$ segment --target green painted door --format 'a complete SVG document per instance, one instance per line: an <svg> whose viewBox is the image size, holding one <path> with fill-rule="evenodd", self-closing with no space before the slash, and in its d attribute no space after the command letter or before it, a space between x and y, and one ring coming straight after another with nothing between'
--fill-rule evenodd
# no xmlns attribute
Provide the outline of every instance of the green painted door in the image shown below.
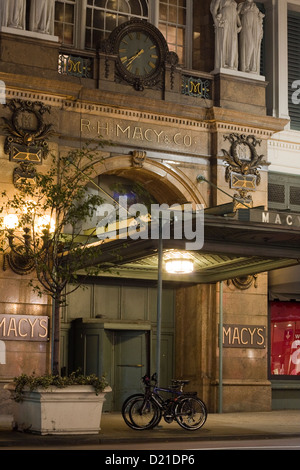
<svg viewBox="0 0 300 470"><path fill-rule="evenodd" d="M141 385L141 378L148 372L149 354L149 343L148 338L149 332L143 331L122 330L118 331L114 330L114 368L113 407L115 411L121 410L122 405L125 399L132 394L136 393L140 393L144 390Z"/></svg>

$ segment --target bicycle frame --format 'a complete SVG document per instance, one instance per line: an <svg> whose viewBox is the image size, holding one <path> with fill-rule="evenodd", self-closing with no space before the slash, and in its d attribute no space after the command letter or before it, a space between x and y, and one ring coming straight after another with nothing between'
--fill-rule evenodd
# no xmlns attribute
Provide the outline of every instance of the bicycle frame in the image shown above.
<svg viewBox="0 0 300 470"><path fill-rule="evenodd" d="M183 392L183 387L188 381L173 380L175 384L176 382L180 388L178 389L171 387L166 388L154 385L155 386L151 386L150 381L147 377L143 377L143 381L145 384L145 396L143 404L141 408L141 413L143 412L148 400L151 399L154 401L164 414L165 421L170 420L171 416L167 419L165 412L169 410L173 420L174 406L179 398L194 395L195 397L196 393L190 392ZM172 395L170 398L164 399L160 396L159 392L163 392L168 393ZM153 378L155 374L152 376L152 380L156 380ZM151 387L154 389L151 392Z"/></svg>
<svg viewBox="0 0 300 470"><path fill-rule="evenodd" d="M151 393L151 397L158 405L162 409L164 408L164 404L168 401L171 400L176 401L176 400L179 396L183 395L183 392L181 391L176 390L167 388L159 387L154 386L153 390ZM173 395L173 397L169 398L168 397L165 401L159 394L159 392L164 392L169 393Z"/></svg>

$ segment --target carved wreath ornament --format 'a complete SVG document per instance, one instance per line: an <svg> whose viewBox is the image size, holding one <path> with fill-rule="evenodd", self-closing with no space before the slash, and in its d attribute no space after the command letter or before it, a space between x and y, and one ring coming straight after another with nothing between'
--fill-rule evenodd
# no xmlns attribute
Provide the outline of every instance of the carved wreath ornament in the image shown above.
<svg viewBox="0 0 300 470"><path fill-rule="evenodd" d="M261 178L258 170L262 164L266 163L263 159L265 155L257 155L256 146L261 144L261 140L257 140L254 135L248 135L232 133L228 136L224 136L224 140L228 140L231 144L230 151L222 149L225 158L224 160L227 164L225 175L226 182L230 181L232 173L237 173L245 176L248 175L254 175L256 179L256 185L259 185Z"/></svg>
<svg viewBox="0 0 300 470"><path fill-rule="evenodd" d="M46 139L50 132L52 125L44 123L43 116L46 112L50 114L50 107L46 106L40 102L23 101L19 99L11 99L6 106L11 110L12 114L11 119L2 118L5 124L3 127L8 135L6 138L4 147L5 153L11 153L11 144L17 144L21 145L30 152L31 148L36 147L41 149L42 155L45 158L48 152L48 149Z"/></svg>

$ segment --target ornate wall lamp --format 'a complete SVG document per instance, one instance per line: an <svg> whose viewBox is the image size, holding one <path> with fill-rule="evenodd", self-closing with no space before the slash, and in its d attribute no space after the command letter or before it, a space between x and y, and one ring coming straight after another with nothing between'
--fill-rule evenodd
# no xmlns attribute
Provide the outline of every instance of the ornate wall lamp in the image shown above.
<svg viewBox="0 0 300 470"><path fill-rule="evenodd" d="M7 233L6 237L9 244L10 251L4 255L3 269L6 270L6 261L9 266L16 274L23 275L27 274L33 271L35 266L33 255L31 229L32 228L26 227L19 228L19 217L15 214L9 214L4 217L4 228ZM38 236L38 244L42 250L46 249L49 235L53 230L53 223L50 217L44 216L45 217L39 218L35 228L35 232Z"/></svg>

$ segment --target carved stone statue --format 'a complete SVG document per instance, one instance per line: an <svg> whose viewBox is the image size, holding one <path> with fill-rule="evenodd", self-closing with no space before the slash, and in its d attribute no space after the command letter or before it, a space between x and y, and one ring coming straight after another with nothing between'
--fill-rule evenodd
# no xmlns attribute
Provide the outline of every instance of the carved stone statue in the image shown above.
<svg viewBox="0 0 300 470"><path fill-rule="evenodd" d="M0 26L7 26L7 6L8 0L0 0Z"/></svg>
<svg viewBox="0 0 300 470"><path fill-rule="evenodd" d="M25 29L26 2L26 0L0 0L0 26L4 26L12 28Z"/></svg>
<svg viewBox="0 0 300 470"><path fill-rule="evenodd" d="M223 29L222 24L220 24L221 15L218 12L220 1L221 0L212 0L210 6L210 10L214 21L215 43L215 69L217 69L221 68L222 60L222 49L221 45L222 43Z"/></svg>
<svg viewBox="0 0 300 470"><path fill-rule="evenodd" d="M236 0L212 0L210 6L210 10L214 20L215 32L215 69L226 68L237 70L238 66L238 34L241 29L240 19L238 14Z"/></svg>
<svg viewBox="0 0 300 470"><path fill-rule="evenodd" d="M260 12L253 0L247 0L239 4L238 11L242 27L240 35L239 56L240 54L240 71L259 74L260 68L260 59L261 43L263 36L263 20L264 14Z"/></svg>
<svg viewBox="0 0 300 470"><path fill-rule="evenodd" d="M54 16L55 0L31 0L30 17L30 30L36 32L40 33L54 35Z"/></svg>

